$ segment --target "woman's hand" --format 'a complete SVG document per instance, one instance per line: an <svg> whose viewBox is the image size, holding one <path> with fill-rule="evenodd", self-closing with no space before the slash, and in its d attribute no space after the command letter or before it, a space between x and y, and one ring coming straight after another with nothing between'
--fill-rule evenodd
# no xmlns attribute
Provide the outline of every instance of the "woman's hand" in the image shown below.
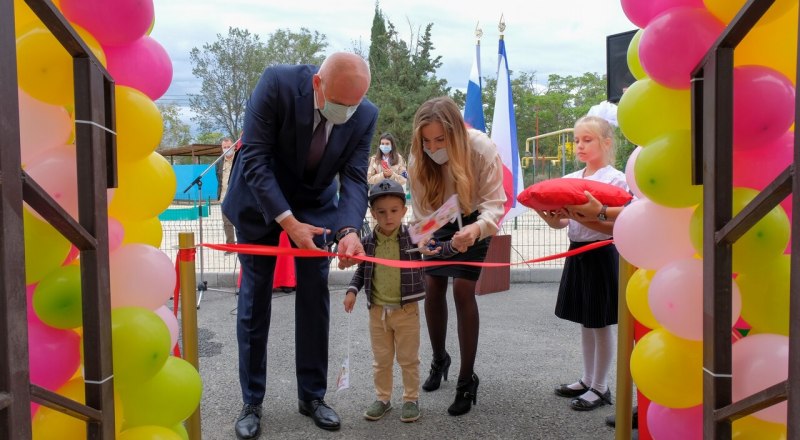
<svg viewBox="0 0 800 440"><path fill-rule="evenodd" d="M388 169L383 169L383 175L385 178L389 178L391 177L393 173L391 169L390 168Z"/></svg>
<svg viewBox="0 0 800 440"><path fill-rule="evenodd" d="M583 222L590 221L597 221L598 214L600 213L603 205L588 191L583 191L588 200L586 203L579 205L566 205L564 208L568 215L571 219Z"/></svg>
<svg viewBox="0 0 800 440"><path fill-rule="evenodd" d="M454 249L460 252L466 252L468 248L474 244L480 236L480 228L476 222L465 227L454 234L451 240L451 244Z"/></svg>

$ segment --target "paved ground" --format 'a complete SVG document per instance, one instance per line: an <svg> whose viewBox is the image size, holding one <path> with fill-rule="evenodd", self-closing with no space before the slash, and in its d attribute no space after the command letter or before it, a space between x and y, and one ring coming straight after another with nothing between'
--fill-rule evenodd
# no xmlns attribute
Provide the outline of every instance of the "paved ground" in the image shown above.
<svg viewBox="0 0 800 440"><path fill-rule="evenodd" d="M416 423L406 424L399 421L401 397L399 368L395 367L394 410L378 422L368 422L362 416L364 408L374 400L371 371L372 358L367 329L367 312L361 300L349 319L342 309L343 290L332 290L329 391L326 399L342 418L342 430L330 433L317 428L310 419L298 413L294 371L293 294L276 294L273 299L273 314L269 345L267 398L264 405L262 438L299 439L335 438L342 439L450 438L469 439L613 439L613 430L604 425L604 417L613 413L614 407L606 406L584 414L570 410L567 399L555 396L552 391L557 384L575 380L582 373L578 326L558 319L553 314L557 285L550 283L513 284L510 291L477 297L482 317L476 371L480 378L477 406L466 416L452 417L445 413L455 393L454 377L438 391L421 394L422 417ZM200 369L204 382L204 393L201 406L203 439L234 439L233 422L242 405L237 376L235 330L236 296L233 292L209 290L205 295L198 313L200 345ZM334 387L337 371L348 352L350 344L350 388L339 392ZM451 309L447 350L454 356L450 374L457 376L458 352L453 308L450 300ZM432 357L423 314L421 354L423 380Z"/></svg>

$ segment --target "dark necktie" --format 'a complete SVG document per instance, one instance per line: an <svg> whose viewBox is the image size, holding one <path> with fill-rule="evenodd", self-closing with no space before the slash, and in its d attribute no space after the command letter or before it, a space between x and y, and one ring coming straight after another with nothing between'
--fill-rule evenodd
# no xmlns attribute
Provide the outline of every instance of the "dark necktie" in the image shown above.
<svg viewBox="0 0 800 440"><path fill-rule="evenodd" d="M316 170L323 155L326 143L326 118L320 114L320 120L313 132L310 144L310 146L305 169L307 172Z"/></svg>

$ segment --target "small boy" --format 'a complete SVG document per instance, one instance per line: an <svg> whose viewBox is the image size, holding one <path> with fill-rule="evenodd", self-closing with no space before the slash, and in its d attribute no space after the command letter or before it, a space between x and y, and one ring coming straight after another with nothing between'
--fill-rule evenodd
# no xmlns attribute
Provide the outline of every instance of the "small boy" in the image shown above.
<svg viewBox="0 0 800 440"><path fill-rule="evenodd" d="M402 373L404 392L400 419L403 423L416 421L420 416L418 401L420 385L419 366L420 327L418 301L425 297L424 274L422 268L402 269L362 261L358 266L344 300L344 310L349 313L355 305L357 292L364 287L370 316L370 331L372 350L374 355L373 372L377 400L368 407L363 416L368 420L380 420L391 408L391 395L393 387L393 365L395 354ZM393 260L421 260L420 252L406 252L415 248L410 238L407 226L401 224L407 210L405 192L397 182L386 179L371 187L369 194L370 210L378 225L372 233L361 239L366 255Z"/></svg>

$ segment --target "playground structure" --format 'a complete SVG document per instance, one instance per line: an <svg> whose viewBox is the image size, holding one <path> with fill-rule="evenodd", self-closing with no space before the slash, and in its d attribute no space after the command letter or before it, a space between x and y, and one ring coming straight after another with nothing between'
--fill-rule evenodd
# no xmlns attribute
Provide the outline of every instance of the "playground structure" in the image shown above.
<svg viewBox="0 0 800 440"><path fill-rule="evenodd" d="M552 173L547 172L547 178L558 177L567 174L567 161L574 161L573 143L571 139L573 130L571 127L530 137L525 140L525 154L521 162L523 169L532 169L535 183L538 176L537 171L542 174L546 170L560 167L560 174L553 176ZM541 155L540 140L557 137L557 142L555 148L556 155ZM547 152L553 152L549 148Z"/></svg>

